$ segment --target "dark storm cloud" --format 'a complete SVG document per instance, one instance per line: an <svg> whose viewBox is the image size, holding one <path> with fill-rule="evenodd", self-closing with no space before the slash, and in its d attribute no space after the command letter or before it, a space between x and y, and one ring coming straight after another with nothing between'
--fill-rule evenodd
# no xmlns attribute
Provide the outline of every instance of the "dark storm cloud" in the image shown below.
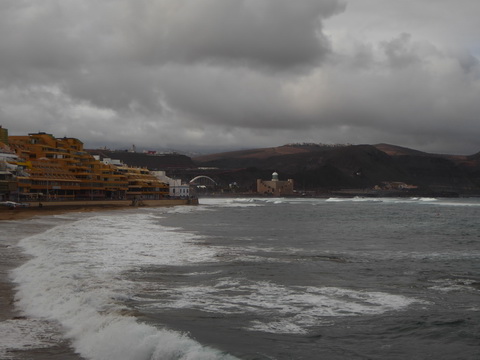
<svg viewBox="0 0 480 360"><path fill-rule="evenodd" d="M298 2L286 0L265 0L229 1L219 0L187 1L163 1L152 7L150 2L143 1L132 3L132 9L138 17L144 20L140 23L122 24L122 28L134 57L139 60L154 63L169 61L186 63L217 60L237 64L247 64L278 68L294 67L306 64L314 64L323 59L329 50L329 44L321 30L321 19L328 17L344 8L335 0L305 0ZM134 22L138 18L130 17Z"/></svg>
<svg viewBox="0 0 480 360"><path fill-rule="evenodd" d="M216 57L235 60L244 59L262 63L271 66L286 67L306 63L314 63L323 58L329 49L328 43L320 31L320 14L330 14L335 8L335 1L327 4L320 2L309 2L293 4L287 1L266 4L259 11L252 7L248 12L243 9L228 9L229 18L227 18L228 28L222 29L224 18L221 24L217 23L206 31L207 39L198 46L200 56L209 57ZM186 49L192 49L191 54L195 56L194 50L198 47L193 44ZM225 31L229 33L227 37L220 35ZM223 18L222 14L216 18Z"/></svg>
<svg viewBox="0 0 480 360"><path fill-rule="evenodd" d="M147 110L158 111L158 95L162 80L157 73L164 64L208 62L212 61L222 66L251 64L269 69L282 69L299 67L320 62L329 51L329 45L321 31L321 19L341 10L342 6L335 0L307 0L294 4L287 0L233 1L213 0L195 1L191 0L129 1L122 0L114 2L106 1L26 1L22 2L8 1L2 3L0 54L0 75L6 84L58 84L71 96L92 102L96 106L112 108L128 108L132 102L143 104Z"/></svg>
<svg viewBox="0 0 480 360"><path fill-rule="evenodd" d="M114 115L93 124L100 129L109 126L111 135L119 134L113 129L136 120L138 129L144 128L144 123L158 122L158 127L165 127L165 122L186 122L178 117L165 116L168 110L191 115L191 126L198 126L198 120L203 118L208 123L225 123L229 126L249 126L264 123L261 127L281 126L277 121L282 109L282 100L274 89L282 83L271 77L266 81L262 71L288 71L320 63L329 52L329 44L322 32L321 20L343 10L343 6L335 0L307 0L294 4L287 0L233 1L214 0L104 1L51 1L5 1L1 3L0 26L0 75L3 97L8 104L3 105L2 120L6 125L15 123L18 129L26 130L30 124L42 124L51 132L55 127L49 127L55 117L66 128L77 130L76 122L88 122L91 114L106 111ZM84 118L67 115L85 111ZM183 67L183 75L174 69ZM250 65L261 70L248 70ZM58 103L68 108L60 109Z"/></svg>

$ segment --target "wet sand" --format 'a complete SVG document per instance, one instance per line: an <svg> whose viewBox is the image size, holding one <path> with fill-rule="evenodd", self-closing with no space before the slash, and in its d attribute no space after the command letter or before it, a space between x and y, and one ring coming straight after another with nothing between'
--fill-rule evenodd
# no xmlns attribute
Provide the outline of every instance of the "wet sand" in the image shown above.
<svg viewBox="0 0 480 360"><path fill-rule="evenodd" d="M27 220L39 216L48 216L76 212L92 212L118 210L132 208L130 202L118 202L111 204L98 204L60 205L52 203L42 206L34 206L10 208L3 206L0 207L0 322L19 316L14 307L14 293L13 286L8 277L9 271L27 259L22 255L16 246L18 233L17 229L21 229L25 223L19 220Z"/></svg>
<svg viewBox="0 0 480 360"><path fill-rule="evenodd" d="M0 206L0 220L17 220L28 219L37 216L44 216L61 214L71 212L86 212L132 208L137 206L141 207L145 206L150 207L177 206L178 205L194 205L198 204L198 200L194 199L166 199L162 200L143 200L133 203L129 200L109 201L76 201L54 202L44 202L46 203L33 202L27 207L21 207L11 208L4 206Z"/></svg>
<svg viewBox="0 0 480 360"><path fill-rule="evenodd" d="M10 208L4 207L0 208L0 220L17 220L28 219L37 216L44 216L55 215L72 212L87 212L107 210L124 209L129 207L126 205L99 205L85 206L79 205L75 206L70 205L60 206L54 206L15 208Z"/></svg>
<svg viewBox="0 0 480 360"><path fill-rule="evenodd" d="M0 207L0 322L19 315L13 310L14 293L12 285L8 278L9 271L23 261L25 261L25 258L16 247L17 239L17 229L21 229L25 222L17 220L26 220L38 216L49 216L74 212L86 212L122 209L128 208L127 204L95 205L87 206L83 205L74 205L36 206L10 208L3 206ZM12 221L16 222L6 223L3 221Z"/></svg>
<svg viewBox="0 0 480 360"><path fill-rule="evenodd" d="M44 216L76 211L92 211L95 209L90 208L86 209L70 207L66 208L19 208L10 210L2 207L0 210L0 219L4 221L0 221L0 328L6 329L11 328L15 331L24 327L26 323L30 324L29 320L15 306L15 290L10 278L10 271L29 259L16 245L21 238L47 229L43 226L39 226L25 227L28 222L26 219L39 215ZM54 359L55 360L81 360L82 358L74 352L67 340L49 346L31 347L15 346L6 353L2 354L9 359L26 360ZM6 220L17 220L15 221L5 221ZM2 340L0 336L0 346ZM101 209L95 208L96 211Z"/></svg>
<svg viewBox="0 0 480 360"><path fill-rule="evenodd" d="M0 205L0 327L4 321L12 327L12 322L19 322L20 326L26 319L20 311L15 308L15 291L14 286L9 277L10 271L28 259L17 246L18 241L25 236L46 230L40 225L28 226L29 219L36 217L50 216L74 212L78 213L133 209L137 207L157 207L183 205L194 205L199 203L195 200L186 200L167 199L163 200L145 200L132 204L132 201L102 201L52 202L40 204L32 203L27 207L8 208ZM71 347L67 340L65 340L52 346L26 349L16 349L9 353L9 358L22 360L26 359L33 360L45 359L66 360L78 360L82 359Z"/></svg>
<svg viewBox="0 0 480 360"><path fill-rule="evenodd" d="M0 206L0 328L3 322L6 326L16 327L15 322L21 327L24 322L29 320L15 307L15 291L14 286L9 277L10 271L28 259L17 246L18 241L25 236L46 230L40 225L28 226L29 220L35 217L51 216L60 214L108 211L134 208L131 201L94 201L70 203L65 202L47 203L42 204L34 203L27 207L8 208L4 206ZM6 354L9 359L28 360L50 359L61 360L78 360L83 359L72 348L67 340L46 347L16 348ZM186 200L145 200L134 205L141 207L146 206L159 207L164 206L187 205L193 202Z"/></svg>
<svg viewBox="0 0 480 360"><path fill-rule="evenodd" d="M0 312L0 322L5 320L10 319L17 315L13 307L14 298L14 294L12 284L8 278L8 273L13 267L17 265L16 258L18 256L12 256L14 252L11 248L11 246L0 243Z"/></svg>

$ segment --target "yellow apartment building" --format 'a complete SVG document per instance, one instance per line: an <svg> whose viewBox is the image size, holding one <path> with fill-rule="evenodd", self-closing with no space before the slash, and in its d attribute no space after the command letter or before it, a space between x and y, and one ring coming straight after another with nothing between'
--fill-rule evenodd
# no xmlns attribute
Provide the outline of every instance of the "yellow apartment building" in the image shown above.
<svg viewBox="0 0 480 360"><path fill-rule="evenodd" d="M18 165L23 165L24 169L17 176L19 198L26 200L32 199L51 200L75 200L133 199L138 196L147 199L159 199L168 194L168 185L155 180L154 176L148 174L148 170L127 167L121 168L113 165L105 164L84 150L83 143L75 138L56 138L50 134L42 132L21 136L12 136L8 138L10 148L14 150L19 158Z"/></svg>

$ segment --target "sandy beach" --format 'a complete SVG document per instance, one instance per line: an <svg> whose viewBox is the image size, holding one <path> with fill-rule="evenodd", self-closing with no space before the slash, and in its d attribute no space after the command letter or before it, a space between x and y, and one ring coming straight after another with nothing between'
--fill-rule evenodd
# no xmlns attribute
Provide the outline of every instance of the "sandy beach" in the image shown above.
<svg viewBox="0 0 480 360"><path fill-rule="evenodd" d="M21 207L11 208L4 206L0 206L0 322L18 315L13 308L13 291L11 282L8 279L8 272L21 261L22 256L15 247L16 239L12 229L23 225L19 222L1 225L2 221L12 221L25 220L39 216L47 216L75 212L91 212L124 209L131 208L131 203L126 201L110 203L97 202L72 204L68 203L51 202L41 206L36 202L27 207Z"/></svg>
<svg viewBox="0 0 480 360"><path fill-rule="evenodd" d="M8 208L4 206L0 206L0 325L11 326L18 322L20 327L25 322L29 321L15 307L14 303L15 293L14 286L9 277L10 271L28 259L16 245L21 238L31 232L41 231L42 227L25 228L24 225L33 218L76 212L78 213L134 209L132 201L78 201L76 202L52 202L40 204L32 203L27 207ZM53 347L27 348L23 350L15 349L15 358L24 359L33 359L78 360L82 359L79 355L74 353L68 342L65 342ZM146 200L136 203L136 207L157 207L198 204L197 200L164 199L166 200Z"/></svg>
<svg viewBox="0 0 480 360"><path fill-rule="evenodd" d="M18 251L11 250L11 246L2 242L0 245L0 252L1 250L0 259L0 322L5 320L10 319L17 315L15 311L13 306L14 296L12 283L9 281L8 276L9 271L15 266L17 265L19 256Z"/></svg>
<svg viewBox="0 0 480 360"><path fill-rule="evenodd" d="M69 205L64 206L37 207L15 208L10 208L4 207L0 208L0 220L17 220L28 219L37 216L45 216L61 214L71 212L86 212L107 210L124 209L128 207L128 205L97 205L87 206L79 205L75 206Z"/></svg>
<svg viewBox="0 0 480 360"><path fill-rule="evenodd" d="M82 212L103 211L130 208L133 206L132 201L123 201L94 201L46 202L41 204L37 202L31 204L27 207L21 207L11 208L4 206L0 207L0 220L17 220L28 219L37 216L44 216L61 214L69 212ZM135 204L135 206L143 207L146 206L158 207L165 206L190 205L199 204L196 199L191 200L185 199L166 199L164 200L142 200Z"/></svg>

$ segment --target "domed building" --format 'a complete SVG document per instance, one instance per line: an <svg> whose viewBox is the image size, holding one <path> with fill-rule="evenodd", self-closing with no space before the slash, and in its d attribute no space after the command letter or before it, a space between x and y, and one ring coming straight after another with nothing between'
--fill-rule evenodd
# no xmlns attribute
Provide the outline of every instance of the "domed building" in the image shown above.
<svg viewBox="0 0 480 360"><path fill-rule="evenodd" d="M294 183L293 179L288 179L287 181L283 181L279 180L279 176L277 172L274 172L270 181L259 179L257 179L257 193L265 195L280 196L286 196L294 194Z"/></svg>

